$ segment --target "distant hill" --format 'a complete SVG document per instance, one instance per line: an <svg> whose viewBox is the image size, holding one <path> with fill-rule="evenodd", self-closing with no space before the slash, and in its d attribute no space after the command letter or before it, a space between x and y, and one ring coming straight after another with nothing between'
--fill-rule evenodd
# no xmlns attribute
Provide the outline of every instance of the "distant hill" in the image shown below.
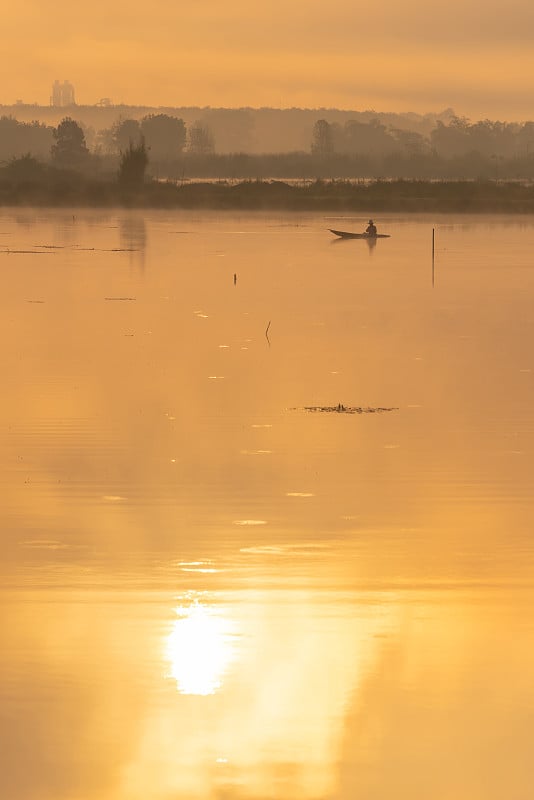
<svg viewBox="0 0 534 800"><path fill-rule="evenodd" d="M313 127L317 119L324 119L328 122L343 125L350 120L366 122L377 118L383 125L416 132L426 137L439 120L447 124L454 115L452 108L442 112L422 115L414 113L387 113L370 110L306 109L245 108L157 107L117 105L104 107L76 105L64 108L21 104L0 106L0 116L11 116L22 122L36 121L55 126L66 116L70 116L84 125L97 131L109 128L120 118L140 119L148 114L166 114L183 119L187 126L199 121L208 126L213 134L218 153L240 152L257 154L261 153L309 151Z"/></svg>

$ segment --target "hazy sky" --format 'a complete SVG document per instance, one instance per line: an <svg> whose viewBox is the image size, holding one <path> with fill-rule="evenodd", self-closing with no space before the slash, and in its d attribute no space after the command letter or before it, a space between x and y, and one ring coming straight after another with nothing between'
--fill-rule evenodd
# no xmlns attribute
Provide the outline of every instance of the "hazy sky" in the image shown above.
<svg viewBox="0 0 534 800"><path fill-rule="evenodd" d="M3 15L3 40L0 59L3 79L0 103L10 103L20 98L27 102L48 103L52 80L68 78L75 84L77 102L91 104L106 96L118 103L157 105L266 106L334 107L357 109L432 111L451 106L466 116L517 119L534 118L534 3L530 0L433 0L432 4L418 0L384 0L376 4L354 0L273 0L258 7L249 0L191 0L183 1L97 0L82 6L69 0L27 0L23 3L10 3Z"/></svg>

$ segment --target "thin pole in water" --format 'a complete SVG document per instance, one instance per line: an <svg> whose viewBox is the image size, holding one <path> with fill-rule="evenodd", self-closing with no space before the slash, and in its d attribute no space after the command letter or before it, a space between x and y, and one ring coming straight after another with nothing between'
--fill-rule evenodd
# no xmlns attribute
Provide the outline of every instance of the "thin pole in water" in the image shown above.
<svg viewBox="0 0 534 800"><path fill-rule="evenodd" d="M434 268L435 256L435 230L433 227L432 232L432 287L434 287L434 276L435 272Z"/></svg>

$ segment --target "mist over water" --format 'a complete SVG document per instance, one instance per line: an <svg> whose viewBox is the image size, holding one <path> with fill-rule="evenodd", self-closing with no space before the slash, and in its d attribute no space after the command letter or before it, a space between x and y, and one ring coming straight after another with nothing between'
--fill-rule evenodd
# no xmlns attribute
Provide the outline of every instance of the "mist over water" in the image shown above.
<svg viewBox="0 0 534 800"><path fill-rule="evenodd" d="M0 259L4 287L0 297L0 351L4 372L1 408L2 652L1 755L4 792L12 800L135 800L143 798L321 798L525 800L531 793L529 724L534 709L532 600L534 407L532 221L527 217L381 217L374 222L390 239L337 241L327 229L362 231L368 222L364 216L4 210L0 216ZM345 413L338 408L393 409L382 413ZM434 270L431 257L431 228L437 233Z"/></svg>

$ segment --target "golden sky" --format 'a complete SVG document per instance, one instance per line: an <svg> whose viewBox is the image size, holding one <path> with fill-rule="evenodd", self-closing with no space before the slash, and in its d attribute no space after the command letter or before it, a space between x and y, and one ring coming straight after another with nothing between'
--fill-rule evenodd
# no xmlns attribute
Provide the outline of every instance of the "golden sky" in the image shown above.
<svg viewBox="0 0 534 800"><path fill-rule="evenodd" d="M373 108L379 111L438 111L451 105L458 112L475 118L528 119L534 117L534 52L532 48L534 5L530 0L485 0L435 0L431 4L416 0L383 0L375 5L356 0L272 0L259 6L247 0L153 1L127 0L97 1L81 6L65 0L14 2L3 15L2 78L1 103L12 103L18 98L47 105L53 80L67 78L75 84L77 103L90 105L103 97L128 104L167 105Z"/></svg>

